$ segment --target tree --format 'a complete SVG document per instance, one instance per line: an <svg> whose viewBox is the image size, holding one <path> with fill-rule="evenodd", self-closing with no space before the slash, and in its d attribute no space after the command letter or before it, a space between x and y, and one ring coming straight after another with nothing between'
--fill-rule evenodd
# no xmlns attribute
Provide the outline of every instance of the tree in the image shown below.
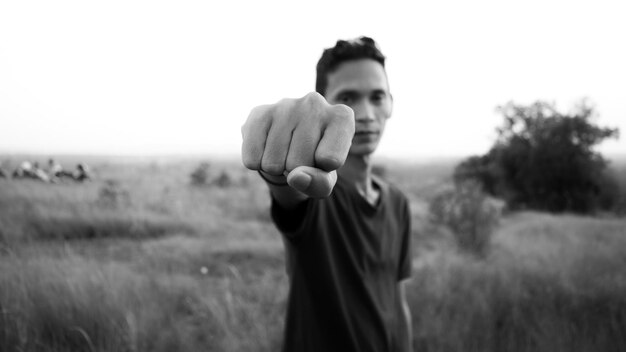
<svg viewBox="0 0 626 352"><path fill-rule="evenodd" d="M583 99L570 113L562 114L550 103L538 101L528 106L520 105L510 102L497 109L504 116L504 124L497 129L498 135L496 143L486 155L467 159L455 169L455 180L475 179L482 183L485 190L496 196L504 198L511 208L529 208L556 212L569 211L581 213L594 212L607 203L605 198L612 190L607 191L607 187L614 187L615 182L609 182L607 171L608 162L599 154L593 151L593 147L607 138L618 138L618 129L598 127L592 121L597 115L593 106Z"/></svg>

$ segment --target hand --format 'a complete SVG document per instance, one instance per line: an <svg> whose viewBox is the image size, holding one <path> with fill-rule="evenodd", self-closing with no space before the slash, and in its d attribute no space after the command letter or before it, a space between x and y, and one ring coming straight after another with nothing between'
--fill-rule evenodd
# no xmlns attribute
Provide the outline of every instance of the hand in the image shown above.
<svg viewBox="0 0 626 352"><path fill-rule="evenodd" d="M253 109L242 128L243 141L242 148L242 159L245 166L252 170L259 170L273 179L279 178L283 175L287 175L286 180L289 186L311 197L325 197L330 194L337 180L336 170L343 165L347 157L355 130L354 112L347 105L330 105L319 93L310 93L299 99L285 99L275 104L259 106Z"/></svg>

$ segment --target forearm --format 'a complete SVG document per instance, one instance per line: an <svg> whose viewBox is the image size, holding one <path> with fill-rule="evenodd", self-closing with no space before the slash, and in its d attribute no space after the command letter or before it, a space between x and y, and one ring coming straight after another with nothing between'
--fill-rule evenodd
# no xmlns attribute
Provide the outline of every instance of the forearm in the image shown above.
<svg viewBox="0 0 626 352"><path fill-rule="evenodd" d="M413 350L413 337L412 318L410 309L406 301L403 302L403 307L405 322L405 329L406 327L405 335L408 340L407 342L408 350L410 352L414 351Z"/></svg>
<svg viewBox="0 0 626 352"><path fill-rule="evenodd" d="M403 333L403 337L405 338L406 347L405 351L412 352L413 350L413 337L412 318L410 308L407 301L406 296L406 287L409 280L408 279L399 282L399 286L400 302L404 320L402 325L404 329Z"/></svg>

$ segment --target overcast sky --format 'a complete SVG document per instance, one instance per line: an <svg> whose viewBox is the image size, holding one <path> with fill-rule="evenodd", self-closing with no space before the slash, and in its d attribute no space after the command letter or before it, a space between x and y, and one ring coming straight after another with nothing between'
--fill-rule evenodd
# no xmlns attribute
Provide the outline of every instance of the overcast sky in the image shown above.
<svg viewBox="0 0 626 352"><path fill-rule="evenodd" d="M392 157L417 157L460 156L485 153L495 140L495 129L502 121L494 108L511 100L525 104L540 99L556 102L558 107L566 111L580 98L587 97L598 106L598 124L621 128L623 138L602 144L600 151L608 153L626 153L626 7L623 1L320 1L308 2L286 1L169 1L7 1L0 3L0 153L142 154L239 154L241 142L240 128L252 107L287 97L299 97L314 89L315 65L323 49L333 45L337 39L368 35L377 40L388 59L387 70L396 105L378 153Z"/></svg>

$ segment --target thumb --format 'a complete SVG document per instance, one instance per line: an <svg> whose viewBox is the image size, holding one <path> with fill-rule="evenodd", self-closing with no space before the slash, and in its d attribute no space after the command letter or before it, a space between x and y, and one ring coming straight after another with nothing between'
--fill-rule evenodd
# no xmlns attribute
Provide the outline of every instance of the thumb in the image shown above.
<svg viewBox="0 0 626 352"><path fill-rule="evenodd" d="M336 171L328 172L317 168L306 166L300 166L290 172L287 177L287 183L295 189L313 198L321 198L328 197L331 193L337 181L337 176Z"/></svg>

